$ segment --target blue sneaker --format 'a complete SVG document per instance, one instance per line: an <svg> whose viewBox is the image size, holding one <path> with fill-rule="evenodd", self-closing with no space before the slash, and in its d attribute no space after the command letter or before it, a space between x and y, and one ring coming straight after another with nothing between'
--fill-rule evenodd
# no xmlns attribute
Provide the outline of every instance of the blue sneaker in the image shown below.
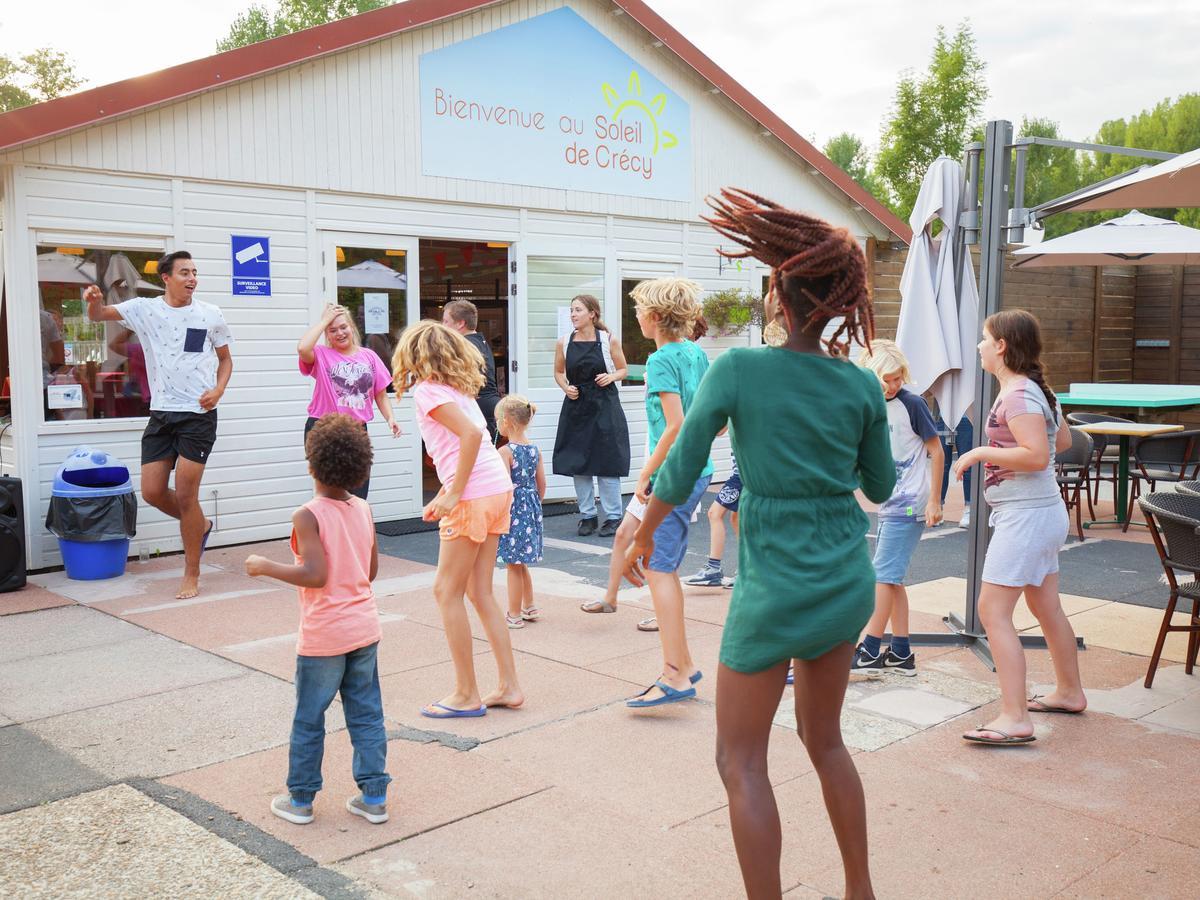
<svg viewBox="0 0 1200 900"><path fill-rule="evenodd" d="M862 643L857 646L851 665L851 672L872 675L880 675L884 669L884 656L882 652L876 656L871 656L866 650Z"/></svg>
<svg viewBox="0 0 1200 900"><path fill-rule="evenodd" d="M884 671L896 673L905 676L912 677L917 674L915 667L915 653L911 653L906 657L899 657L889 647L886 655L881 653L882 661L881 667Z"/></svg>
<svg viewBox="0 0 1200 900"><path fill-rule="evenodd" d="M687 585L694 586L721 587L724 581L724 575L720 568L711 568L706 564L699 572L685 579L683 583Z"/></svg>

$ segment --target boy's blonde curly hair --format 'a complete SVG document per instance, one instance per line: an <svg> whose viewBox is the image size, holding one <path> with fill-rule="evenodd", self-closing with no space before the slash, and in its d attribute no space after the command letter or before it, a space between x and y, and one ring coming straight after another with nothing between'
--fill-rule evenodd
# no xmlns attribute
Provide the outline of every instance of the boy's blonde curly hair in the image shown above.
<svg viewBox="0 0 1200 900"><path fill-rule="evenodd" d="M693 280L677 277L665 277L639 282L630 293L638 308L654 315L661 331L673 339L690 338L695 323L701 314L700 298L702 287Z"/></svg>
<svg viewBox="0 0 1200 900"><path fill-rule="evenodd" d="M882 386L884 377L897 373L901 375L904 384L913 383L908 361L901 348L893 341L885 339L876 339L871 341L870 347L860 353L857 361L860 366L874 371Z"/></svg>
<svg viewBox="0 0 1200 900"><path fill-rule="evenodd" d="M427 380L445 384L469 396L476 396L485 383L483 358L479 351L460 334L433 320L423 320L403 330L400 336L392 358L393 383L398 394L419 382Z"/></svg>

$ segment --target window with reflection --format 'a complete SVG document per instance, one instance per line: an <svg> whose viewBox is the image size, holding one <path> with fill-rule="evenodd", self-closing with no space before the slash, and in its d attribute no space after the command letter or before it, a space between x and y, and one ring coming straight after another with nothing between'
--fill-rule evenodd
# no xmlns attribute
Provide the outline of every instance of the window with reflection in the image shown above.
<svg viewBox="0 0 1200 900"><path fill-rule="evenodd" d="M390 372L392 355L399 335L407 323L407 283L405 250L396 249L376 249L339 246L336 250L337 303L351 311L355 323L362 337L363 346L374 351Z"/></svg>
<svg viewBox="0 0 1200 900"><path fill-rule="evenodd" d="M39 320L44 417L48 421L125 418L147 416L151 398L144 351L136 334L119 322L90 322L82 294L93 283L102 289L106 306L138 297L162 296L164 290L157 274L158 251L38 245L36 258L39 295Z"/></svg>

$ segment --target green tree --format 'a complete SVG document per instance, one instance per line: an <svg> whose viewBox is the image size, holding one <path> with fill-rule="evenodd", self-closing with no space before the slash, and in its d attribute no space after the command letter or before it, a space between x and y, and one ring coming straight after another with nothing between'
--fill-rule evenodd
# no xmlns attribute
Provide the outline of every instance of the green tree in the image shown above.
<svg viewBox="0 0 1200 900"><path fill-rule="evenodd" d="M1081 170L1080 151L1034 144L1027 152L1024 206L1030 208L1073 191L1086 183ZM1062 139L1057 123L1047 119L1024 117L1017 132L1017 137L1039 137L1053 139ZM1055 216L1045 221L1046 238L1056 237L1078 228L1079 224L1072 216Z"/></svg>
<svg viewBox="0 0 1200 900"><path fill-rule="evenodd" d="M869 153L862 140L857 136L847 132L843 132L830 139L823 148L823 153L832 161L846 172L853 180L878 199L884 199L887 193L880 185L871 168L871 161Z"/></svg>
<svg viewBox="0 0 1200 900"><path fill-rule="evenodd" d="M887 195L886 200L900 218L906 221L912 210L924 175L937 156L946 155L959 160L972 133L972 126L980 116L988 91L985 79L986 64L978 54L973 33L965 20L949 38L943 27L939 26L928 69L919 76L908 74L900 78L891 110L883 128L874 171Z"/></svg>
<svg viewBox="0 0 1200 900"><path fill-rule="evenodd" d="M1200 93L1183 94L1175 99L1168 98L1127 120L1119 119L1103 122L1095 138L1097 143L1177 153L1186 152L1200 147ZM1153 160L1108 153L1088 154L1081 165L1079 187L1131 170ZM1192 227L1200 227L1200 209L1167 209L1141 210L1148 214L1177 220ZM1091 224L1124 214L1124 210L1111 212L1078 214L1078 223Z"/></svg>
<svg viewBox="0 0 1200 900"><path fill-rule="evenodd" d="M226 37L217 43L217 52L222 52L323 24L390 5L391 0L280 0L274 13L261 4L252 4L234 20Z"/></svg>
<svg viewBox="0 0 1200 900"><path fill-rule="evenodd" d="M64 53L48 48L42 48L15 59L0 54L0 112L5 112L62 96L83 84L83 80L76 75L74 65Z"/></svg>

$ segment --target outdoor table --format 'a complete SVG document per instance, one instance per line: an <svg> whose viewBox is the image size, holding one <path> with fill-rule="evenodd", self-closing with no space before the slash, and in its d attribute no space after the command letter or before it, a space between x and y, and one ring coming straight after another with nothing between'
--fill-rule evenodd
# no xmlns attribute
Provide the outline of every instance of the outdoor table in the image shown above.
<svg viewBox="0 0 1200 900"><path fill-rule="evenodd" d="M1183 425L1111 422L1099 422L1091 424L1072 426L1088 434L1100 434L1119 437L1119 455L1116 504L1116 518L1085 523L1083 527L1093 527L1103 525L1124 525L1128 514L1129 437L1144 437L1183 430Z"/></svg>
<svg viewBox="0 0 1200 900"><path fill-rule="evenodd" d="M1072 383L1068 392L1056 396L1062 406L1135 409L1140 417L1167 409L1184 409L1200 406L1200 385L1140 384L1112 384Z"/></svg>

